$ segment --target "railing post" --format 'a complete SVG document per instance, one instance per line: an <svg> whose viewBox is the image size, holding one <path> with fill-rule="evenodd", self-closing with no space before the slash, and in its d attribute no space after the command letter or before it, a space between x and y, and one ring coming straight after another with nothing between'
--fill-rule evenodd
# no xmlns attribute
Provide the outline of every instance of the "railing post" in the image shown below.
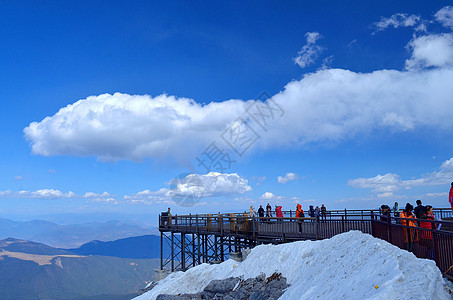
<svg viewBox="0 0 453 300"><path fill-rule="evenodd" d="M439 251L437 235L435 231L431 231L432 240L431 240L433 244L432 245L432 249L433 253L432 254L434 260L437 266L440 267Z"/></svg>
<svg viewBox="0 0 453 300"><path fill-rule="evenodd" d="M344 220L344 216L341 216L342 225L341 232L342 234L344 232L345 228Z"/></svg>
<svg viewBox="0 0 453 300"><path fill-rule="evenodd" d="M374 211L371 211L371 234L373 237L377 237L375 235L375 218Z"/></svg>
<svg viewBox="0 0 453 300"><path fill-rule="evenodd" d="M161 265L160 269L163 270L164 266L163 261L163 232L161 232L160 241L160 267Z"/></svg>
<svg viewBox="0 0 453 300"><path fill-rule="evenodd" d="M207 214L207 228L208 232L212 230L212 216L211 214Z"/></svg>
<svg viewBox="0 0 453 300"><path fill-rule="evenodd" d="M197 215L196 213L196 230L198 234L199 228L198 213Z"/></svg>
<svg viewBox="0 0 453 300"><path fill-rule="evenodd" d="M319 228L318 220L316 218L315 223L315 239L318 240L319 236L318 230Z"/></svg>
<svg viewBox="0 0 453 300"><path fill-rule="evenodd" d="M388 242L391 243L392 243L392 239L391 226L392 225L391 220L391 216L389 217L387 217L387 221L388 235Z"/></svg>

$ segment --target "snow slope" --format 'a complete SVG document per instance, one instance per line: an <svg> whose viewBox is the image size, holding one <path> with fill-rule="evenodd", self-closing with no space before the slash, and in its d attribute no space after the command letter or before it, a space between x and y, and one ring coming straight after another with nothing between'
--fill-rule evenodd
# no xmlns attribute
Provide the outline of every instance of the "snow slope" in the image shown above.
<svg viewBox="0 0 453 300"><path fill-rule="evenodd" d="M290 286L280 299L421 299L453 299L446 288L447 284L451 288L452 284L444 279L433 261L417 258L411 253L390 244L384 241L358 231L350 231L325 240L317 241L303 241L278 245L261 245L253 248L247 259L240 263L232 260L216 265L203 264L190 269L185 272L176 272L171 274L150 291L134 299L137 300L154 299L160 294L196 293L202 291L211 280L242 276L246 279L257 276L264 272L268 276L277 271L286 277Z"/></svg>

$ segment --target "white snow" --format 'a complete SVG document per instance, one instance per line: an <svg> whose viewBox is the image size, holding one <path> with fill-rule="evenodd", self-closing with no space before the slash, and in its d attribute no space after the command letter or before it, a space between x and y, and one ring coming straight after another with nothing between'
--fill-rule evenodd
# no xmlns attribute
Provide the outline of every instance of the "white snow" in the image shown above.
<svg viewBox="0 0 453 300"><path fill-rule="evenodd" d="M202 291L211 280L242 276L246 279L257 276L264 272L268 276L275 272L281 272L288 282L290 286L279 299L417 299L453 299L447 290L447 286L451 289L453 285L442 277L441 273L433 261L417 258L411 253L390 244L384 241L358 231L350 231L325 240L317 241L303 241L278 245L262 245L255 247L243 262L237 262L231 259L217 265L203 264L190 269L185 272L176 272L171 274L150 291L133 299L137 300L154 299L160 294L196 293Z"/></svg>

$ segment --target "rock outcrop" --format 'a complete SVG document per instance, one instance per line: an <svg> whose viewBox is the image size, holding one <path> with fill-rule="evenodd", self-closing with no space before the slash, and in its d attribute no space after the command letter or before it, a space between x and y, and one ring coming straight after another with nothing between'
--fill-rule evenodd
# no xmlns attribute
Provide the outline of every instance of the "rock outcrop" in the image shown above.
<svg viewBox="0 0 453 300"><path fill-rule="evenodd" d="M205 287L203 291L195 294L188 294L172 295L162 294L157 297L157 300L195 300L206 299L229 300L245 299L254 300L278 299L284 292L289 285L286 283L286 278L282 277L281 273L275 273L266 278L264 274L256 277L257 278L244 279L237 277L232 277L222 280L213 280Z"/></svg>

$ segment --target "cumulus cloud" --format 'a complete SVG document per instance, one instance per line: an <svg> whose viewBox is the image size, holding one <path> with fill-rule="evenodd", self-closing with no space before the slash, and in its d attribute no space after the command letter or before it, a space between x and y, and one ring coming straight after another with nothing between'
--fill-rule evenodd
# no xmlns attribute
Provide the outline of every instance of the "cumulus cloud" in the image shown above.
<svg viewBox="0 0 453 300"><path fill-rule="evenodd" d="M409 69L425 68L430 67L436 67L453 66L453 34L438 34L436 35L428 35L415 38L407 45L411 49L412 55L410 59L406 60L406 68Z"/></svg>
<svg viewBox="0 0 453 300"><path fill-rule="evenodd" d="M379 70L368 73L360 73L342 69L325 69L305 75L302 79L288 83L281 92L273 96L272 100L285 111L284 116L276 119L263 130L258 131L260 137L254 145L255 149L308 146L313 143L323 143L340 142L376 131L392 132L417 130L421 128L447 132L453 129L453 121L447 108L453 107L453 86L450 81L453 76L453 47L451 34L441 34L416 37L407 45L412 57L406 62L407 70ZM178 160L193 159L225 130L239 116L247 117L246 108L257 101L230 100L202 105L190 99L163 95L155 97L115 93L89 97L61 109L54 115L32 123L24 129L25 137L30 141L33 153L41 155L92 155L102 160L132 159L137 161L147 157L157 158L166 157ZM319 37L315 35L307 35L307 42L314 44ZM261 129L250 117L248 122L256 129Z"/></svg>
<svg viewBox="0 0 453 300"><path fill-rule="evenodd" d="M322 37L318 32L307 32L305 35L306 39L306 43L298 53L298 57L294 58L294 62L302 68L304 68L309 65L315 62L315 61L324 49L324 48L315 43Z"/></svg>
<svg viewBox="0 0 453 300"><path fill-rule="evenodd" d="M420 16L414 15L409 15L405 13L397 13L387 18L385 17L381 17L381 20L373 24L376 27L377 31L381 31L386 29L390 27L396 28L403 27L413 27L420 24L421 20Z"/></svg>
<svg viewBox="0 0 453 300"><path fill-rule="evenodd" d="M284 177L280 176L277 177L278 184L279 183L285 184L289 181L297 180L298 178L297 174L289 172Z"/></svg>
<svg viewBox="0 0 453 300"><path fill-rule="evenodd" d="M259 198L265 200L269 200L276 199L277 197L276 195L271 192L266 192Z"/></svg>
<svg viewBox="0 0 453 300"><path fill-rule="evenodd" d="M225 174L215 172L211 172L204 175L194 174L190 174L178 183L175 187L177 193L191 193L193 189L200 190L205 197L214 197L231 195L242 194L251 191L252 189L248 184L248 180L241 177L237 173Z"/></svg>
<svg viewBox="0 0 453 300"><path fill-rule="evenodd" d="M358 188L372 189L373 192L377 194L378 197L390 197L394 195L394 192L404 189L411 189L412 187L423 186L441 185L450 183L453 177L453 157L447 161L443 162L438 171L425 174L419 178L407 180L401 180L399 175L392 173L388 173L384 175L380 175L370 178L361 178L349 180L348 185Z"/></svg>
<svg viewBox="0 0 453 300"><path fill-rule="evenodd" d="M195 197L191 201L197 202L204 197L213 197L232 196L245 193L251 191L252 189L248 184L248 180L241 177L237 173L226 174L215 172L211 172L205 175L195 174L188 174L170 182L170 188L162 188L156 191L146 190L140 192L133 195L127 195L122 198L125 200L141 203L171 203L174 199L177 203L182 198L194 196ZM191 206L196 203L190 203ZM185 203L187 207L189 203Z"/></svg>
<svg viewBox="0 0 453 300"><path fill-rule="evenodd" d="M436 20L446 27L453 28L453 7L451 6L447 6L441 9L434 15Z"/></svg>
<svg viewBox="0 0 453 300"><path fill-rule="evenodd" d="M75 155L84 156L93 155L102 160L112 160L125 159L140 160L145 157L180 156L186 155L194 157L195 151L202 145L207 145L223 131L226 125L244 112L247 101L231 100L213 103L203 106L191 99L162 95L153 98L147 95L132 95L116 93L89 97L62 108L53 116L44 118L41 122L32 122L24 131L26 139L31 141L33 153L46 156L59 155Z"/></svg>

